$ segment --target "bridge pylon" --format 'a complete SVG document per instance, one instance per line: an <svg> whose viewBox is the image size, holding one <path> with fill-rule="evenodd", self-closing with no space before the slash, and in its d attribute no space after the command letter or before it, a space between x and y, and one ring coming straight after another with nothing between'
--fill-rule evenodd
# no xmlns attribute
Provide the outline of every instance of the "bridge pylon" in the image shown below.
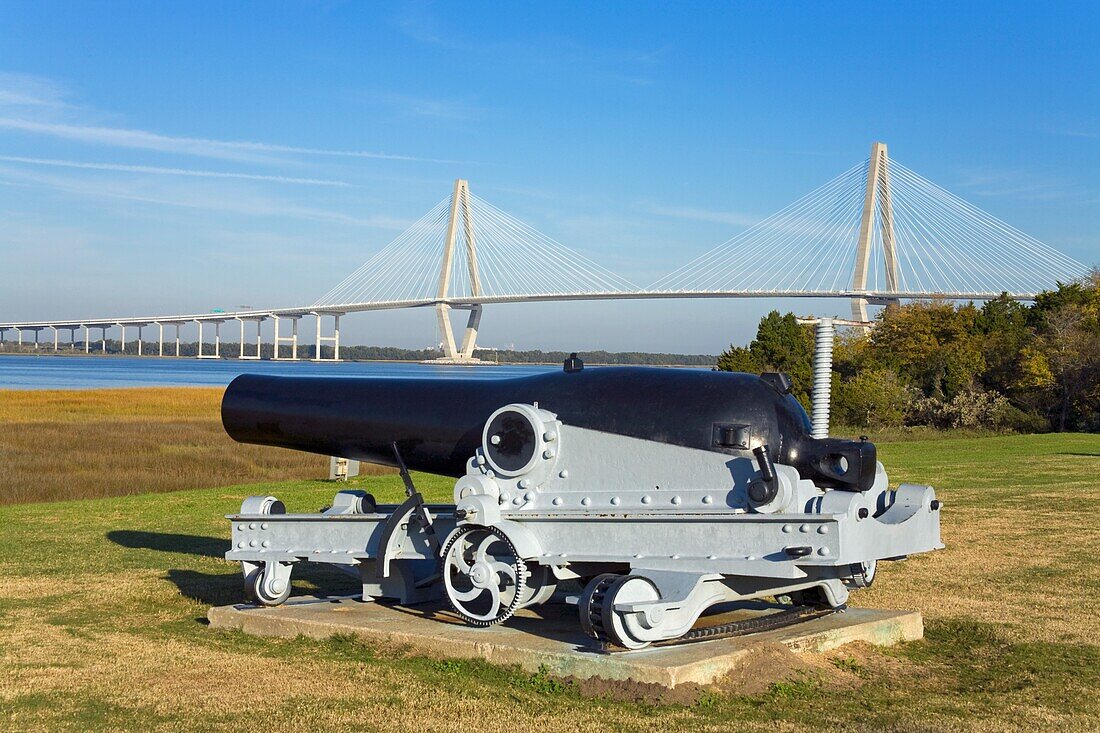
<svg viewBox="0 0 1100 733"><path fill-rule="evenodd" d="M440 300L449 299L460 221L465 245L466 269L470 282L470 296L479 298L482 294L478 265L474 226L471 212L468 180L456 178L452 196L450 214L441 264L437 295ZM472 364L481 361L473 357L482 311L481 304L455 305L442 302L436 304L436 311L444 355L435 362L462 364ZM450 318L452 308L470 311L461 346L456 343Z"/></svg>
<svg viewBox="0 0 1100 733"><path fill-rule="evenodd" d="M898 267L890 182L888 147L884 142L874 142L871 148L863 208L857 244L852 283L852 291L866 292L876 225L879 230L881 238L886 279L886 290L896 293L899 289ZM868 310L869 299L862 297L853 297L851 303L852 320L865 323L869 321ZM876 304L899 303L898 298L875 299Z"/></svg>

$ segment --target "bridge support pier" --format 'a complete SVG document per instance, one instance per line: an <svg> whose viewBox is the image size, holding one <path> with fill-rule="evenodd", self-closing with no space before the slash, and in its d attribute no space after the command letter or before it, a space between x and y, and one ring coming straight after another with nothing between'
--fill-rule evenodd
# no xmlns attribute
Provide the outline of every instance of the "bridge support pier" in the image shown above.
<svg viewBox="0 0 1100 733"><path fill-rule="evenodd" d="M271 315L274 323L273 346L273 360L284 360L280 355L280 346L284 343L289 344L291 351L291 355L288 360L298 360L298 323L301 316L287 316ZM292 332L290 336L280 336L280 324L283 319L291 321Z"/></svg>
<svg viewBox="0 0 1100 733"><path fill-rule="evenodd" d="M257 360L261 359L262 353L262 324L265 318L261 317L250 319L238 317L237 319L240 324L239 359L244 360ZM245 320L254 320L256 327L256 351L254 355L247 355L245 352Z"/></svg>
<svg viewBox="0 0 1100 733"><path fill-rule="evenodd" d="M109 326L105 325L100 326L101 330L101 353L106 355L106 336Z"/></svg>
<svg viewBox="0 0 1100 733"><path fill-rule="evenodd" d="M120 354L125 354L126 340L126 326L122 324L117 324L120 328L121 332L120 341Z"/></svg>
<svg viewBox="0 0 1100 733"><path fill-rule="evenodd" d="M203 354L203 325L204 321L196 319L198 326L198 349L197 358L202 359L220 359L220 325L225 321L217 320L206 321L214 324L215 328L214 354Z"/></svg>
<svg viewBox="0 0 1100 733"><path fill-rule="evenodd" d="M53 351L56 352L59 350L59 329L55 326L50 326L53 330L54 334L54 340Z"/></svg>
<svg viewBox="0 0 1100 733"><path fill-rule="evenodd" d="M436 308L442 345L444 356L433 361L437 363L475 364L481 361L473 357L473 353L476 347L476 340L483 309L481 304L451 306L447 304L437 304ZM457 346L449 314L452 309L470 311L461 346Z"/></svg>
<svg viewBox="0 0 1100 733"><path fill-rule="evenodd" d="M319 312L312 312L316 319L315 355L312 361L339 361L339 328L340 318L343 313L338 313L318 311ZM324 315L332 315L334 319L334 328L332 336L323 336L322 327L322 319ZM322 359L322 344L329 341L333 346L333 355L332 359Z"/></svg>

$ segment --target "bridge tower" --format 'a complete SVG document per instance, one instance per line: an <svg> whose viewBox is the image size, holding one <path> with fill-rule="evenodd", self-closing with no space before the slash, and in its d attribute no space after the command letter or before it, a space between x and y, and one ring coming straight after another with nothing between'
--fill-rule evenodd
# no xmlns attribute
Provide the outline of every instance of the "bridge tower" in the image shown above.
<svg viewBox="0 0 1100 733"><path fill-rule="evenodd" d="M866 292L875 229L876 225L880 228L886 279L886 290L892 293L898 292L899 284L889 171L889 162L887 144L880 142L873 142L871 150L863 208L852 281L852 292ZM862 322L868 322L868 299L863 297L853 297L851 303L852 320ZM898 298L883 298L872 301L877 304L899 303Z"/></svg>
<svg viewBox="0 0 1100 733"><path fill-rule="evenodd" d="M452 196L450 215L440 272L437 296L440 301L448 301L460 218L463 229L467 270L470 280L470 296L476 298L482 295L477 257L475 236L470 204L468 181L464 179L456 179ZM482 310L482 304L454 305L448 302L437 302L436 310L444 356L437 361L445 363L476 363L480 361L473 357ZM469 317L461 346L457 346L449 314L452 309L470 310Z"/></svg>

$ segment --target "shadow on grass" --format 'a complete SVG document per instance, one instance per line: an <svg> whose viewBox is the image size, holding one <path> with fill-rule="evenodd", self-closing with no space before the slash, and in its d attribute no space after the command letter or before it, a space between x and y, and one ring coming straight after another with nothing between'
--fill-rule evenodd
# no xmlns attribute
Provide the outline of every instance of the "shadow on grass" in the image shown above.
<svg viewBox="0 0 1100 733"><path fill-rule="evenodd" d="M246 602L242 584L242 577L239 572L219 574L205 573L191 570L169 569L165 578L177 587L181 595L204 604L215 606Z"/></svg>
<svg viewBox="0 0 1100 733"><path fill-rule="evenodd" d="M1066 456L1089 457L1100 457L1100 452L1060 452L1056 455Z"/></svg>
<svg viewBox="0 0 1100 733"><path fill-rule="evenodd" d="M106 536L110 541L123 547L134 549L148 549L166 552L174 552L212 558L223 558L230 547L229 541L222 538L180 534L125 530L109 531Z"/></svg>

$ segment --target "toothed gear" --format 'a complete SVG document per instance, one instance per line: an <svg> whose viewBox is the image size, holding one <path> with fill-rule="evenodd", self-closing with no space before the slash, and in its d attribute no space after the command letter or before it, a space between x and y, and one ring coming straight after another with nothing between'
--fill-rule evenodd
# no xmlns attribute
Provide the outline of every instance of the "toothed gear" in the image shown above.
<svg viewBox="0 0 1100 733"><path fill-rule="evenodd" d="M457 615L470 625L484 627L500 623L512 616L531 595L527 592L528 568L504 532L495 527L464 525L451 536L441 554L441 573L448 602Z"/></svg>

